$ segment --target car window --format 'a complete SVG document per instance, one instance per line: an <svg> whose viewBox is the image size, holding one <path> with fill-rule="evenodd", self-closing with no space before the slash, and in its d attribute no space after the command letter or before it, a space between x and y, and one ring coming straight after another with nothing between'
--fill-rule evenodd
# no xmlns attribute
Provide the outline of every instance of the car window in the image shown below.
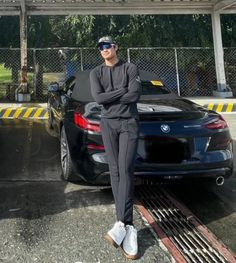
<svg viewBox="0 0 236 263"><path fill-rule="evenodd" d="M85 101L87 102L92 101L94 100L91 94L91 92L89 76L90 71L88 70L85 71L76 73L78 74L76 76L75 88L74 88L72 93L71 98L78 101Z"/></svg>
<svg viewBox="0 0 236 263"><path fill-rule="evenodd" d="M142 95L157 95L170 94L171 92L165 88L165 87L153 84L151 83L153 82L148 81L144 81L141 83L142 91Z"/></svg>

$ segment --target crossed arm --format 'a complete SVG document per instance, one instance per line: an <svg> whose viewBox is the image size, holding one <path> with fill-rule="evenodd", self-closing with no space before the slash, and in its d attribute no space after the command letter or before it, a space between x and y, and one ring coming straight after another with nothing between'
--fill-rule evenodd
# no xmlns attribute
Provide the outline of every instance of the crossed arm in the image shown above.
<svg viewBox="0 0 236 263"><path fill-rule="evenodd" d="M126 104L133 103L137 102L140 96L141 91L141 87L140 80L137 67L135 66L133 67L128 69L128 76L129 80L128 85L128 92L123 95L120 99L120 103L122 104Z"/></svg>
<svg viewBox="0 0 236 263"><path fill-rule="evenodd" d="M102 86L98 77L95 72L96 71L92 71L90 74L90 76L91 92L93 97L98 104L108 104L114 102L127 92L127 89L124 88L111 91L107 92L105 92Z"/></svg>
<svg viewBox="0 0 236 263"><path fill-rule="evenodd" d="M121 104L127 104L137 102L140 96L140 81L139 79L137 67L135 66L136 67L129 68L127 74L128 72L128 87L123 87L112 91L106 92L105 92L95 71L90 72L90 76L91 92L93 97L98 104L108 104L116 101L119 100Z"/></svg>

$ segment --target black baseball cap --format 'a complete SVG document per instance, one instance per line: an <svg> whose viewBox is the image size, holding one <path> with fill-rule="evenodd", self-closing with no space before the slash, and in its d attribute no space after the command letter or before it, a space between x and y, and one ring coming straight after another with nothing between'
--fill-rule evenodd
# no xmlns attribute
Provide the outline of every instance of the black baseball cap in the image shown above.
<svg viewBox="0 0 236 263"><path fill-rule="evenodd" d="M111 36L103 36L105 37L101 37L98 41L97 45L99 48L100 45L108 43L109 44L115 44Z"/></svg>

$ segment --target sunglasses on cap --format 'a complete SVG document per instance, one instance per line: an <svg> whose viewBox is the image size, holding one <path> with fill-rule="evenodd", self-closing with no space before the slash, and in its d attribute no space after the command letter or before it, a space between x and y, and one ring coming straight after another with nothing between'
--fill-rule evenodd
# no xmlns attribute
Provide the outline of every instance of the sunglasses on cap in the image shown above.
<svg viewBox="0 0 236 263"><path fill-rule="evenodd" d="M99 46L99 50L102 51L105 49L109 49L113 47L114 45L115 44L108 43L104 43L100 45Z"/></svg>

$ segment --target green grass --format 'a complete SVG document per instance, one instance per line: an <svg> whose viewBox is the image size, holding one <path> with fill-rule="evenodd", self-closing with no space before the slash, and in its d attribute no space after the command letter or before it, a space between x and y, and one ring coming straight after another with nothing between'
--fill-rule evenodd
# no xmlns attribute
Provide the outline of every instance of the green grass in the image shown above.
<svg viewBox="0 0 236 263"><path fill-rule="evenodd" d="M4 65L2 64L0 64L0 83L3 84L11 83L12 82L11 77L11 70L4 68Z"/></svg>
<svg viewBox="0 0 236 263"><path fill-rule="evenodd" d="M11 69L10 71L10 69L6 69L4 66L4 64L0 64L0 86L1 84L5 85L3 84L8 84L12 83ZM27 75L28 79L28 83L32 83L33 79L33 73L28 73ZM19 77L18 78L20 82L20 71L19 73Z"/></svg>
<svg viewBox="0 0 236 263"><path fill-rule="evenodd" d="M11 84L12 82L11 70L5 68L4 65L5 64L0 64L0 86L2 85L4 86L8 84ZM44 73L43 76L43 83L47 85L51 82L53 82L57 81L57 82L61 79L62 75L62 73ZM33 85L33 73L28 73L27 76L28 80L28 84ZM20 71L19 73L19 77L18 78L20 82Z"/></svg>
<svg viewBox="0 0 236 263"><path fill-rule="evenodd" d="M48 85L49 83L54 82L59 82L59 81L63 76L63 74L61 73L44 73L43 78L43 82Z"/></svg>

